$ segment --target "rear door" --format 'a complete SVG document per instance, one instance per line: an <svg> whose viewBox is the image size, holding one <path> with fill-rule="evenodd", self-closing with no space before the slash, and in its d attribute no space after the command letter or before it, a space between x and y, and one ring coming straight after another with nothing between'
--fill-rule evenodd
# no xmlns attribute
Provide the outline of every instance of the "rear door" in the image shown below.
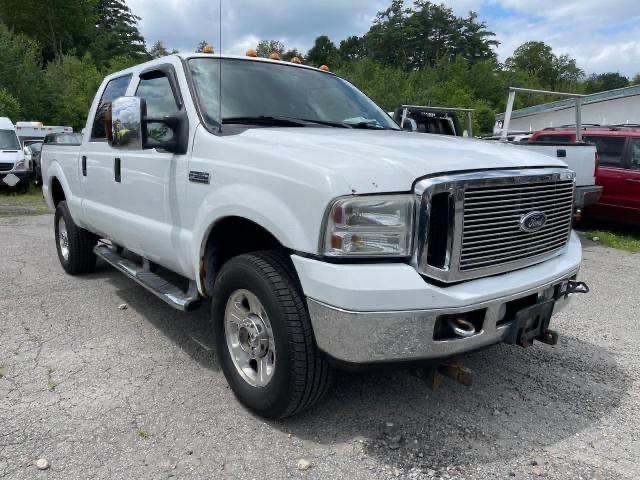
<svg viewBox="0 0 640 480"><path fill-rule="evenodd" d="M589 208L589 212L599 217L617 220L624 220L626 207L625 192L626 187L625 180L628 175L628 170L625 160L625 153L627 138L623 136L589 135L584 137L585 141L595 144L600 158L600 162L596 177L596 184L603 187L603 193L598 203Z"/></svg>
<svg viewBox="0 0 640 480"><path fill-rule="evenodd" d="M626 177L624 181L625 187L624 192L626 206L632 211L629 212L631 216L630 221L640 222L640 138L629 138L628 159L628 163L629 169Z"/></svg>
<svg viewBox="0 0 640 480"><path fill-rule="evenodd" d="M110 80L106 85L91 120L86 127L85 140L81 149L78 168L82 186L83 206L85 220L95 231L112 240L122 244L123 225L117 220L117 205L118 193L114 187L114 160L119 154L108 145L104 124L104 117L111 102L117 98L125 95L133 74L128 74Z"/></svg>

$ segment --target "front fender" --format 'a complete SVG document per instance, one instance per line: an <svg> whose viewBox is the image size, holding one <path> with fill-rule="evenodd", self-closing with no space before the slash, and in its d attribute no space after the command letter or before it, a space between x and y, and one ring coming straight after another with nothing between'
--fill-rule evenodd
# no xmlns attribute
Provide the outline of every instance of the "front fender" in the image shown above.
<svg viewBox="0 0 640 480"><path fill-rule="evenodd" d="M43 177L43 195L48 206L51 210L55 210L55 206L53 202L52 191L52 184L54 177L58 180L62 187L65 196L65 200L68 206L75 223L82 228L86 228L82 220L82 200L80 196L75 195L68 181L67 177L63 168L58 161L52 160L49 164Z"/></svg>
<svg viewBox="0 0 640 480"><path fill-rule="evenodd" d="M204 255L208 235L217 222L227 217L240 217L254 222L272 234L281 244L289 249L306 252L316 252L318 247L318 229L309 224L305 226L305 219L298 218L288 204L269 191L252 185L244 184L235 184L222 187L210 193L202 203L195 217L193 237L195 245L199 247L193 252L193 263L196 272L200 270L201 260ZM200 276L197 275L200 289Z"/></svg>

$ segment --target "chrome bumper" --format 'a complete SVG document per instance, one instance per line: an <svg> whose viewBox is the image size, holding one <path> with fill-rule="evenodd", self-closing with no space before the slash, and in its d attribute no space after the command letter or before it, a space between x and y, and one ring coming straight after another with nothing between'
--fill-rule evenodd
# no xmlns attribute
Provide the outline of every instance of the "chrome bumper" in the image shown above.
<svg viewBox="0 0 640 480"><path fill-rule="evenodd" d="M577 275L577 270L554 281L517 294L461 308L406 311L361 312L349 311L330 306L310 298L307 301L316 341L320 349L335 359L346 362L363 364L435 359L449 357L482 348L503 341L508 334L511 326L510 322L503 323L508 303L535 294L541 299L547 300L553 298L556 287ZM439 317L446 315L465 313L484 310L484 319L481 330L471 337L440 340L434 340L434 328ZM570 297L564 296L555 301L553 313L556 313L566 305Z"/></svg>

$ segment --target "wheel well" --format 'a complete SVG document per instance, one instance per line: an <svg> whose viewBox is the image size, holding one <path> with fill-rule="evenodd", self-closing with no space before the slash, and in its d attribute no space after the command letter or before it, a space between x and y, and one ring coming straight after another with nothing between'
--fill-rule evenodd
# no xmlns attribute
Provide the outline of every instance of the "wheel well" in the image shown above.
<svg viewBox="0 0 640 480"><path fill-rule="evenodd" d="M51 193L54 206L55 208L62 201L66 200L65 194L61 184L58 179L54 177L51 184Z"/></svg>
<svg viewBox="0 0 640 480"><path fill-rule="evenodd" d="M203 255L200 262L200 280L206 295L212 292L216 276L226 261L240 254L262 250L285 250L284 246L267 230L254 222L241 217L227 217L220 220L213 226L208 235Z"/></svg>

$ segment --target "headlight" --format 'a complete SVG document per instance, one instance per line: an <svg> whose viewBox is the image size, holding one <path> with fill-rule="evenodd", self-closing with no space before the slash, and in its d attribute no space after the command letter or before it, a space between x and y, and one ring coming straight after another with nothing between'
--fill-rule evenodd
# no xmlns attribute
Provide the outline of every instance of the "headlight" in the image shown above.
<svg viewBox="0 0 640 480"><path fill-rule="evenodd" d="M359 256L363 257L376 256L405 257L411 255L415 204L415 195L377 195L375 196L351 197L336 200L330 207L327 218L322 248L324 255L331 256Z"/></svg>
<svg viewBox="0 0 640 480"><path fill-rule="evenodd" d="M14 170L18 171L25 170L26 170L26 160L24 159L17 161L14 166Z"/></svg>

